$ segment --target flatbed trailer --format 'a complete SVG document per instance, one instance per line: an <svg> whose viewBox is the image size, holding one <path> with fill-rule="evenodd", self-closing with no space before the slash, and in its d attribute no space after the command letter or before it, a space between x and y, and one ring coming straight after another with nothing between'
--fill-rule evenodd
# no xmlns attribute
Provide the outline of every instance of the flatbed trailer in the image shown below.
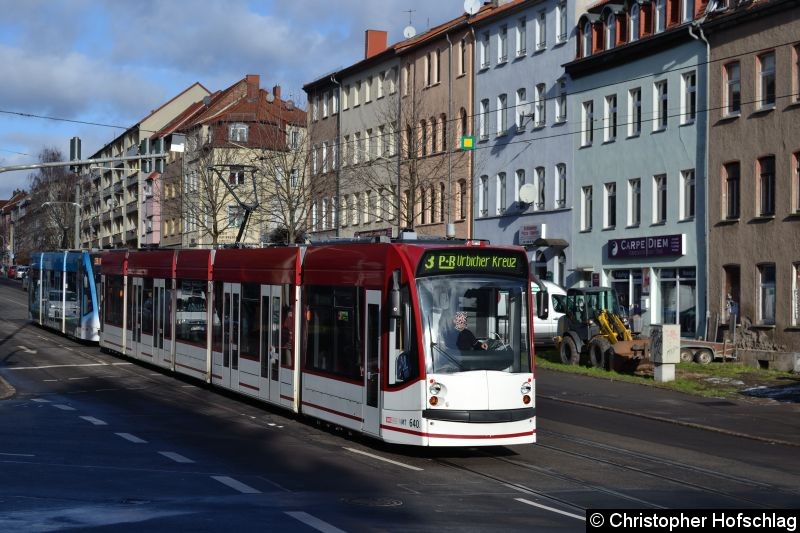
<svg viewBox="0 0 800 533"><path fill-rule="evenodd" d="M737 359L735 348L733 344L691 339L681 339L680 358L681 362L696 362L702 364L708 364L715 360L732 361Z"/></svg>

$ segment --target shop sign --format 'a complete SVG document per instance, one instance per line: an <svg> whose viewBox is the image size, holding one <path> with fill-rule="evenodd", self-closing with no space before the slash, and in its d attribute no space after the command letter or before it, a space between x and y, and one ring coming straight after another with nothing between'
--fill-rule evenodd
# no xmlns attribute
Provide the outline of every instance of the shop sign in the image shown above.
<svg viewBox="0 0 800 533"><path fill-rule="evenodd" d="M685 234L674 234L676 235L655 236L621 239L610 239L608 242L608 253L609 259L619 259L635 257L648 257L681 256L685 254Z"/></svg>
<svg viewBox="0 0 800 533"><path fill-rule="evenodd" d="M533 245L538 239L542 238L542 239L546 238L546 224L539 224L535 225L525 225L520 227L519 234L519 245Z"/></svg>

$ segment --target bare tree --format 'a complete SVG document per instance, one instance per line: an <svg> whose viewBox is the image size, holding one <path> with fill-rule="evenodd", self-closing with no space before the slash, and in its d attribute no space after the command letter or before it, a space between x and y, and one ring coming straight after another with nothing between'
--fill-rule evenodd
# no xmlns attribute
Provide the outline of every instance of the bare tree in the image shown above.
<svg viewBox="0 0 800 533"><path fill-rule="evenodd" d="M24 230L17 235L18 249L18 256L25 257L35 251L70 248L75 230L75 190L80 178L77 175L69 171L67 167L51 167L40 169L29 175L29 196L30 204L25 216ZM55 148L44 148L39 155L39 162L44 163L63 161L65 157Z"/></svg>

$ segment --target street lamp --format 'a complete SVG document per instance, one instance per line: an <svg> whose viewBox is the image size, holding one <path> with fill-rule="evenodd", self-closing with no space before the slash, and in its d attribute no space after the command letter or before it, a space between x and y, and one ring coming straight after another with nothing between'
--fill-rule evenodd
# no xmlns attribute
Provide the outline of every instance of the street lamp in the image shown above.
<svg viewBox="0 0 800 533"><path fill-rule="evenodd" d="M55 204L61 204L72 205L76 207L74 235L74 239L75 249L80 249L80 214L82 207L79 203L66 201L50 201L42 203L42 207L47 206L51 207ZM61 227L62 231L66 232L66 229L58 217L54 217Z"/></svg>

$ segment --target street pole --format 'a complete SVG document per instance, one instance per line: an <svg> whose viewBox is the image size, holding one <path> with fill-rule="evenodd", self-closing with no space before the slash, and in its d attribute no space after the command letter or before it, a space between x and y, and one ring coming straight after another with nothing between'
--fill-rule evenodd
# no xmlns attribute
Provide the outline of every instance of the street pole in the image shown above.
<svg viewBox="0 0 800 533"><path fill-rule="evenodd" d="M78 183L75 187L75 216L74 221L75 225L74 232L74 242L76 251L81 249L80 234L80 209L81 211L80 202L80 184Z"/></svg>

